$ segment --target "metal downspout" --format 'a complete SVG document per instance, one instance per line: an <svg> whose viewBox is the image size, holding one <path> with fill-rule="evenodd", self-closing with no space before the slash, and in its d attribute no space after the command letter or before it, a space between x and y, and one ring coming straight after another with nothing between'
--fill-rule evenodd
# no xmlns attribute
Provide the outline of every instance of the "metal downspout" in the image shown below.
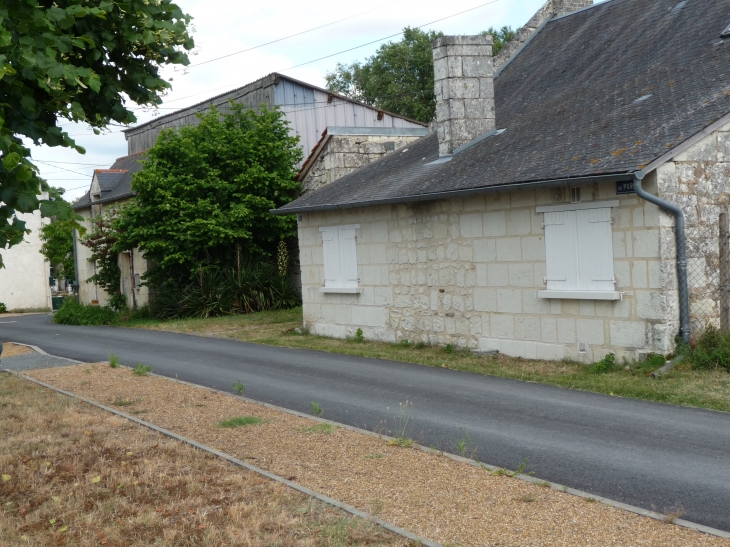
<svg viewBox="0 0 730 547"><path fill-rule="evenodd" d="M643 199L658 206L673 215L675 219L676 253L680 319L680 334L684 342L688 344L690 340L690 320L687 272L686 243L684 214L681 208L663 200L645 191L642 186L643 173L638 172L633 174L634 182L634 189L637 195Z"/></svg>

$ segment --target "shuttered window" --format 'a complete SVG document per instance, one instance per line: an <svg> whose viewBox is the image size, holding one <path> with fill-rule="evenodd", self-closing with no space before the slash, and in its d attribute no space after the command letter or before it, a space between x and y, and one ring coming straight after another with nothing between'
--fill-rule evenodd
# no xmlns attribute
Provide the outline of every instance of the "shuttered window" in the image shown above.
<svg viewBox="0 0 730 547"><path fill-rule="evenodd" d="M355 292L358 286L356 240L355 230L359 228L358 224L349 226L327 227L320 228L323 244L324 276L324 292Z"/></svg>
<svg viewBox="0 0 730 547"><path fill-rule="evenodd" d="M544 207L540 207L536 211L544 213L544 221L546 252L546 291L539 291L538 296L545 298L577 298L616 299L620 297L615 288L611 215L611 207L618 207L618 201L611 201Z"/></svg>

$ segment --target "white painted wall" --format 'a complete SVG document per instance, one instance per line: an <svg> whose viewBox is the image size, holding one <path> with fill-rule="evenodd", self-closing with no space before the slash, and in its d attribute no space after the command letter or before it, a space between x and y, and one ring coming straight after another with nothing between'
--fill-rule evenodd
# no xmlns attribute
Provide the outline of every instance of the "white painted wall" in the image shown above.
<svg viewBox="0 0 730 547"><path fill-rule="evenodd" d="M4 303L9 311L28 308L51 308L51 294L49 285L50 265L40 251L42 244L40 240L40 228L49 221L41 217L40 212L32 214L19 214L18 218L26 222L26 228L31 230L23 242L9 249L0 250L5 267L0 270L0 302Z"/></svg>

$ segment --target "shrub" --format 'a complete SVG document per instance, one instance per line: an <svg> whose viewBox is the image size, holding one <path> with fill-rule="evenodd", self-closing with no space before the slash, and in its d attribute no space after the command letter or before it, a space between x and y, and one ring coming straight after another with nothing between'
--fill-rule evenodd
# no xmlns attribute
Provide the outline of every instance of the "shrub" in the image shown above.
<svg viewBox="0 0 730 547"><path fill-rule="evenodd" d="M361 328L358 328L353 338L354 342L360 343L364 342L364 336L363 332Z"/></svg>
<svg viewBox="0 0 730 547"><path fill-rule="evenodd" d="M146 376L152 371L152 367L140 362L134 367L133 372L135 375L140 376Z"/></svg>
<svg viewBox="0 0 730 547"><path fill-rule="evenodd" d="M609 353L600 361L594 364L590 368L591 372L596 373L605 373L614 371L621 367L616 364L615 354Z"/></svg>
<svg viewBox="0 0 730 547"><path fill-rule="evenodd" d="M699 337L696 346L690 353L690 360L694 369L713 369L722 368L730 371L730 333L722 332L711 326Z"/></svg>
<svg viewBox="0 0 730 547"><path fill-rule="evenodd" d="M0 303L0 313L7 313L7 308L5 304L1 302Z"/></svg>
<svg viewBox="0 0 730 547"><path fill-rule="evenodd" d="M111 307L88 306L78 303L72 298L65 300L54 315L53 319L54 323L70 325L108 325L116 322L118 315Z"/></svg>

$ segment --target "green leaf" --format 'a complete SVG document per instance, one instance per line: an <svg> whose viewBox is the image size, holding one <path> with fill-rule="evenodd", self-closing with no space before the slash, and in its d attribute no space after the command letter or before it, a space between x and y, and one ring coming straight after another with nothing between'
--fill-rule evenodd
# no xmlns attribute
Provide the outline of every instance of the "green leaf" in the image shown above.
<svg viewBox="0 0 730 547"><path fill-rule="evenodd" d="M16 152L12 152L3 158L3 166L9 171L13 170L22 160L22 157Z"/></svg>

